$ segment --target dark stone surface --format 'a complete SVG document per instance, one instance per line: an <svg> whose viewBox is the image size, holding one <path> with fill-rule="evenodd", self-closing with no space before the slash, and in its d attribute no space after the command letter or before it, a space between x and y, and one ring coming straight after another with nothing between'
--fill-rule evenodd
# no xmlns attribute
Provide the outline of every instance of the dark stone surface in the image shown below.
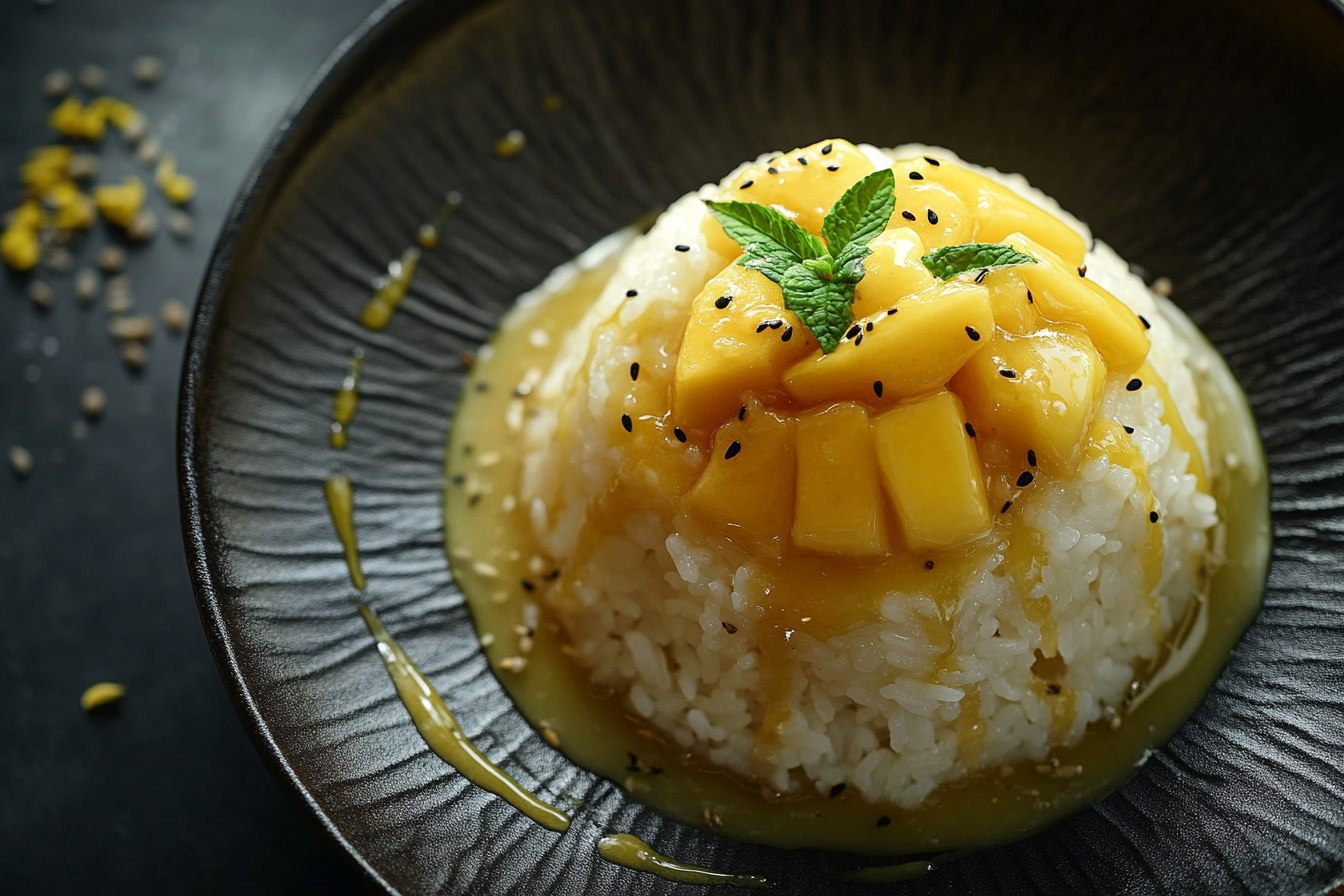
<svg viewBox="0 0 1344 896"><path fill-rule="evenodd" d="M0 886L6 893L356 893L359 882L268 775L230 705L203 636L183 558L173 460L176 395L185 339L157 329L144 372L131 375L119 362L101 307L81 308L72 297L71 276L39 272L58 295L53 309L42 313L24 295L28 278L0 274L0 663ZM31 147L50 141L40 80L50 69L96 63L109 71L108 93L136 102L201 189L191 208L196 236L184 244L163 232L161 197L150 200L160 215L160 233L150 245L129 250L137 312L157 316L163 299L193 300L222 220L250 165L289 104L332 49L376 5L374 0L192 0L60 0L46 8L25 0L4 0L0 5L0 168L6 210L18 194L17 168ZM101 679L123 682L129 694L115 711L91 718L77 703L83 688ZM108 411L81 442L70 434L86 384L107 390ZM128 66L138 54L158 55L168 64L161 84L150 88L133 86ZM103 180L139 169L117 135L105 139ZM12 476L6 454L14 443L29 447L37 460L26 482ZM118 237L98 227L75 254L81 264Z"/></svg>

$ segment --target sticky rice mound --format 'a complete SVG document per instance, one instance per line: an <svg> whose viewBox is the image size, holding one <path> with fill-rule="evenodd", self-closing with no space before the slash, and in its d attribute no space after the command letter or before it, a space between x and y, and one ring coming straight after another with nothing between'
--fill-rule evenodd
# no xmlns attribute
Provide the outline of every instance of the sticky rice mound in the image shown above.
<svg viewBox="0 0 1344 896"><path fill-rule="evenodd" d="M538 385L525 431L522 496L537 541L561 572L543 596L562 624L571 657L634 712L688 752L779 793L827 792L840 783L869 800L914 808L942 783L1005 764L1048 761L1052 750L1122 723L1130 696L1198 611L1212 563L1218 508L1204 477L1208 448L1187 347L1168 323L1174 308L1153 294L1114 252L1024 179L969 164L942 148L855 149L878 168L930 158L986 177L1080 237L1086 279L1110 293L1142 321L1149 344L1142 389L1134 372L1112 370L1098 385L1085 445L1069 463L1048 464L986 424L974 427L989 529L953 547L919 547L890 504L882 503L885 549L859 556L802 547L788 538L751 538L689 501L698 479L726 454L720 430L756 415L791 413L770 390L733 393L734 413L709 425L686 426L674 405L678 358L698 295L736 260L738 247L718 231L703 202L740 190L744 172L770 169L782 155L766 155L675 203L625 251L613 276ZM954 195L938 227L954 227L978 214L973 201ZM922 203L917 209L922 249L931 250L939 238ZM901 223L907 177L900 174L893 227ZM753 492L765 508L775 493L768 481ZM887 407L871 395L863 400L874 419ZM738 461L751 461L745 436ZM983 343L1007 344L1001 331Z"/></svg>

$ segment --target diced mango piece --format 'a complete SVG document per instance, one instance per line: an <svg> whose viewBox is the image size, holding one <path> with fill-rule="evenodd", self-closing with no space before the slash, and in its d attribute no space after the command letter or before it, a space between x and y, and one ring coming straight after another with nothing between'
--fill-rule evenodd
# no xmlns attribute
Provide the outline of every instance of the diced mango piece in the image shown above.
<svg viewBox="0 0 1344 896"><path fill-rule="evenodd" d="M733 263L706 284L693 303L676 363L673 388L673 413L676 424L688 429L708 429L739 410L743 391L780 395L780 378L788 366L817 348L817 342L792 313L785 310L781 288L760 273ZM777 326L761 328L762 322L780 322Z"/></svg>
<svg viewBox="0 0 1344 896"><path fill-rule="evenodd" d="M52 209L51 222L54 227L67 230L88 229L92 227L96 218L94 202L89 196L81 192L73 182L64 180L55 184L47 190L44 198Z"/></svg>
<svg viewBox="0 0 1344 896"><path fill-rule="evenodd" d="M94 190L94 201L98 209L109 222L124 227L129 227L134 220L142 205L145 197L145 187L140 179L132 176L126 178L121 185L99 185Z"/></svg>
<svg viewBox="0 0 1344 896"><path fill-rule="evenodd" d="M886 512L881 495L878 467L867 411L855 402L843 402L802 414L797 421L797 483L791 540L796 547L818 552L851 556L881 556L889 550Z"/></svg>
<svg viewBox="0 0 1344 896"><path fill-rule="evenodd" d="M988 292L996 327L1017 335L1024 335L1041 328L1041 317L1033 302L1028 300L1028 290L1016 267L990 269L982 281Z"/></svg>
<svg viewBox="0 0 1344 896"><path fill-rule="evenodd" d="M27 161L21 166L20 177L23 184L29 188L30 196L41 197L55 185L66 179L67 170L74 151L70 147L61 145L39 147L31 152Z"/></svg>
<svg viewBox="0 0 1344 896"><path fill-rule="evenodd" d="M991 519L976 444L966 429L967 418L961 401L955 394L944 391L919 401L894 408L872 421L872 429L883 482L895 507L908 549L916 554L953 547L979 537L990 529Z"/></svg>
<svg viewBox="0 0 1344 896"><path fill-rule="evenodd" d="M709 463L684 498L684 506L688 512L715 525L729 537L740 536L752 542L763 543L787 536L793 519L796 469L795 458L795 423L792 417L769 412L753 400L741 422L734 417L715 432Z"/></svg>
<svg viewBox="0 0 1344 896"><path fill-rule="evenodd" d="M974 218L974 231L970 238L978 242L1002 243L1010 233L1020 232L1048 248L1069 265L1075 267L1083 263L1087 245L1080 234L1058 217L993 180L951 161L939 159L937 166L921 157L893 163L899 184L913 172L921 176L922 182L940 184L955 192L965 203Z"/></svg>
<svg viewBox="0 0 1344 896"><path fill-rule="evenodd" d="M90 140L95 142L101 140L105 132L107 117L106 110L95 102L86 107L74 96L69 96L49 114L48 123L53 130L67 137Z"/></svg>
<svg viewBox="0 0 1344 896"><path fill-rule="evenodd" d="M920 291L933 284L934 278L920 260L926 252L923 242L914 230L904 226L887 229L867 244L873 252L864 261L864 276L857 285L853 313L856 318L861 318L895 306L900 299Z"/></svg>
<svg viewBox="0 0 1344 896"><path fill-rule="evenodd" d="M1059 469L1072 466L1102 396L1108 368L1085 333L1063 325L1022 337L1000 332L987 350L971 359L952 380L951 389L964 401L969 419L979 436L1005 441L1023 450L1034 450L1043 465Z"/></svg>
<svg viewBox="0 0 1344 896"><path fill-rule="evenodd" d="M784 375L784 385L797 401L807 404L863 397L864 401L892 400L939 390L968 359L989 344L994 335L992 310L985 287L958 279L936 284L898 302L896 315L883 310L857 322L859 334L845 338L831 354L822 354L819 349L789 368Z"/></svg>
<svg viewBox="0 0 1344 896"><path fill-rule="evenodd" d="M736 177L721 198L754 203L774 208L806 230L819 235L825 217L835 203L850 187L875 169L871 161L857 147L845 140L834 139L822 141L777 157L764 164L750 167Z"/></svg>
<svg viewBox="0 0 1344 896"><path fill-rule="evenodd" d="M908 226L918 233L927 250L949 245L957 245L971 241L974 233L975 221L965 202L956 193L941 185L925 181L912 182L896 171L897 183L895 193L897 206L888 226Z"/></svg>
<svg viewBox="0 0 1344 896"><path fill-rule="evenodd" d="M1015 249L1038 258L1040 263L1015 266L1015 270L1033 294L1034 302L1041 315L1050 320L1074 323L1083 327L1113 374L1130 375L1145 362L1150 346L1145 329L1135 313L1106 290L1079 274L1075 267L1066 266L1057 255L1020 233L1012 233L1003 240Z"/></svg>
<svg viewBox="0 0 1344 896"><path fill-rule="evenodd" d="M156 169L156 183L169 201L178 205L183 205L192 199L195 195L196 185L194 179L178 172L175 157L167 153L160 161Z"/></svg>
<svg viewBox="0 0 1344 896"><path fill-rule="evenodd" d="M12 211L9 223L0 235L0 259L11 269L22 271L31 270L40 259L41 249L38 232L44 223L45 217L41 205L33 200L28 200Z"/></svg>

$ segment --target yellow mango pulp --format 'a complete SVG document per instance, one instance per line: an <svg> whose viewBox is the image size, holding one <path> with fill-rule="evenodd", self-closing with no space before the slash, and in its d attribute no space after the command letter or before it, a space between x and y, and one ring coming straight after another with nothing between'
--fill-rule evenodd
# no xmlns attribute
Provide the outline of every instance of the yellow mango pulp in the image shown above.
<svg viewBox="0 0 1344 896"><path fill-rule="evenodd" d="M793 519L796 469L795 456L795 423L792 416L767 411L757 401L750 401L742 421L734 417L715 431L709 462L689 491L683 496L683 506L686 511L708 522L730 538L741 537L752 542L763 543L778 539L788 532Z"/></svg>
<svg viewBox="0 0 1344 896"><path fill-rule="evenodd" d="M864 276L857 285L853 311L855 318L863 318L894 306L901 298L921 291L934 283L934 278L920 260L926 251L920 236L908 227L900 226L885 230L867 244L872 253L864 260Z"/></svg>
<svg viewBox="0 0 1344 896"><path fill-rule="evenodd" d="M1077 268L1066 265L1057 255L1019 232L1008 235L1003 242L1038 259L1038 263L1019 265L1014 268L1032 294L1036 308L1042 316L1050 320L1077 324L1083 328L1112 373L1128 376L1139 368L1146 359L1150 345L1145 329L1135 313L1104 289L1079 274Z"/></svg>
<svg viewBox="0 0 1344 896"><path fill-rule="evenodd" d="M889 225L907 226L916 232L928 249L970 242L973 238L975 223L966 204L956 193L941 185L924 181L916 182L901 179L902 174L898 171L895 191L896 207Z"/></svg>
<svg viewBox="0 0 1344 896"><path fill-rule="evenodd" d="M58 145L39 147L31 152L28 159L20 168L20 177L22 182L28 189L31 196L42 197L53 187L66 179L66 173L74 151L68 146Z"/></svg>
<svg viewBox="0 0 1344 896"><path fill-rule="evenodd" d="M140 178L127 176L121 185L99 185L94 190L94 201L98 209L109 222L124 227L130 227L145 200L145 187Z"/></svg>
<svg viewBox="0 0 1344 896"><path fill-rule="evenodd" d="M1054 328L1019 337L1001 331L986 350L972 358L954 377L950 386L964 402L969 419L978 434L1009 443L1025 450L1034 450L1046 466L1061 469L1073 465L1103 393L1107 367L1085 334L1062 324Z"/></svg>
<svg viewBox="0 0 1344 896"><path fill-rule="evenodd" d="M673 388L673 413L677 424L687 429L712 428L739 409L743 391L778 395L782 373L793 363L818 348L809 330L784 308L781 288L758 272L733 263L709 281L693 302L676 364ZM763 321L784 321L779 326L758 331Z"/></svg>
<svg viewBox="0 0 1344 896"><path fill-rule="evenodd" d="M875 170L871 161L852 142L838 140L825 140L774 158L765 164L750 167L737 176L721 198L755 203L773 208L806 230L819 235L826 215L849 187Z"/></svg>
<svg viewBox="0 0 1344 896"><path fill-rule="evenodd" d="M1028 290L1016 267L991 269L982 281L988 292L996 327L1014 335L1025 335L1039 329L1041 325L1041 316L1032 301L1028 299Z"/></svg>
<svg viewBox="0 0 1344 896"><path fill-rule="evenodd" d="M885 508L881 493L877 460L866 409L855 402L843 402L801 414L797 422L797 470L795 504L791 541L796 547L817 552L850 556L882 556L888 551L888 533Z"/></svg>
<svg viewBox="0 0 1344 896"><path fill-rule="evenodd" d="M950 161L938 159L936 165L923 157L894 162L893 167L897 174L898 190L898 211L900 207L900 185L907 180L912 172L920 175L921 182L942 185L958 195L970 211L973 219L973 231L966 241L1003 243L1009 234L1020 232L1049 249L1066 263L1074 267L1082 264L1087 247L1082 236L1058 217L992 180Z"/></svg>
<svg viewBox="0 0 1344 896"><path fill-rule="evenodd" d="M92 227L96 218L94 203L89 196L81 192L72 181L63 180L51 186L46 192L45 200L52 209L51 224L59 229L88 229Z"/></svg>
<svg viewBox="0 0 1344 896"><path fill-rule="evenodd" d="M883 482L894 505L908 551L922 553L961 545L989 531L991 520L976 443L966 428L967 418L961 401L954 393L943 391L918 401L901 405L872 420L872 431Z"/></svg>
<svg viewBox="0 0 1344 896"><path fill-rule="evenodd" d="M966 361L990 343L994 333L992 312L986 288L960 279L935 284L896 303L896 315L884 310L856 322L860 333L846 339L829 355L817 350L788 369L783 376L786 389L797 402L808 405L826 401L860 398L868 402L889 401L940 389Z"/></svg>

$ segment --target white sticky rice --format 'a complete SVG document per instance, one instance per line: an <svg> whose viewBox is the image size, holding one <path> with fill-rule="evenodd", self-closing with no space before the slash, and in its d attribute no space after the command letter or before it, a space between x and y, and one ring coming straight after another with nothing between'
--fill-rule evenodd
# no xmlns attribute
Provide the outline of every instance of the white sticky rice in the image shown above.
<svg viewBox="0 0 1344 896"><path fill-rule="evenodd" d="M1061 684L1074 693L1071 716L1056 718L1032 670L1043 637L1008 580L1002 549L985 549L951 613L951 643L929 645L920 617L946 612L926 593L890 593L881 601L881 619L823 642L799 631L793 638L792 691L783 735L762 743L761 655L748 608L761 602L752 557L680 518L640 512L625 520L624 531L607 533L579 568L564 566L567 585L550 597L578 659L596 682L615 689L632 709L686 749L784 794L811 787L822 793L842 782L869 799L912 808L940 784L982 767L1046 758L1052 747L1076 741L1091 722L1114 718L1139 668L1157 656L1164 636L1195 594L1217 516L1214 498L1198 489L1186 452L1174 444L1157 388L1127 392L1122 378L1107 382L1101 414L1134 427L1132 438L1148 464L1148 485L1161 512L1165 560L1156 594L1163 632L1153 629L1151 604L1143 591L1142 547L1151 523L1134 473L1104 458L1083 464L1072 481L1049 480L1021 502L1022 521L1041 535L1044 568L1031 597L1049 596L1059 654L1067 665ZM535 391L537 414L527 422L523 492L539 544L563 566L576 555L589 507L631 459L610 426L629 381L629 364L675 348L694 296L730 260L705 247L702 198L713 198L716 188L709 186L676 202L620 259L618 271ZM1076 226L1093 247L1086 257L1087 275L1151 322L1151 363L1164 380L1189 433L1207 457L1206 433L1184 343L1174 334L1162 305L1114 252L1023 178L970 165ZM863 146L876 165L925 153L956 159L945 149L913 145L884 150ZM963 710L977 714L984 734L967 750ZM671 364L646 365L640 376L671 377Z"/></svg>

